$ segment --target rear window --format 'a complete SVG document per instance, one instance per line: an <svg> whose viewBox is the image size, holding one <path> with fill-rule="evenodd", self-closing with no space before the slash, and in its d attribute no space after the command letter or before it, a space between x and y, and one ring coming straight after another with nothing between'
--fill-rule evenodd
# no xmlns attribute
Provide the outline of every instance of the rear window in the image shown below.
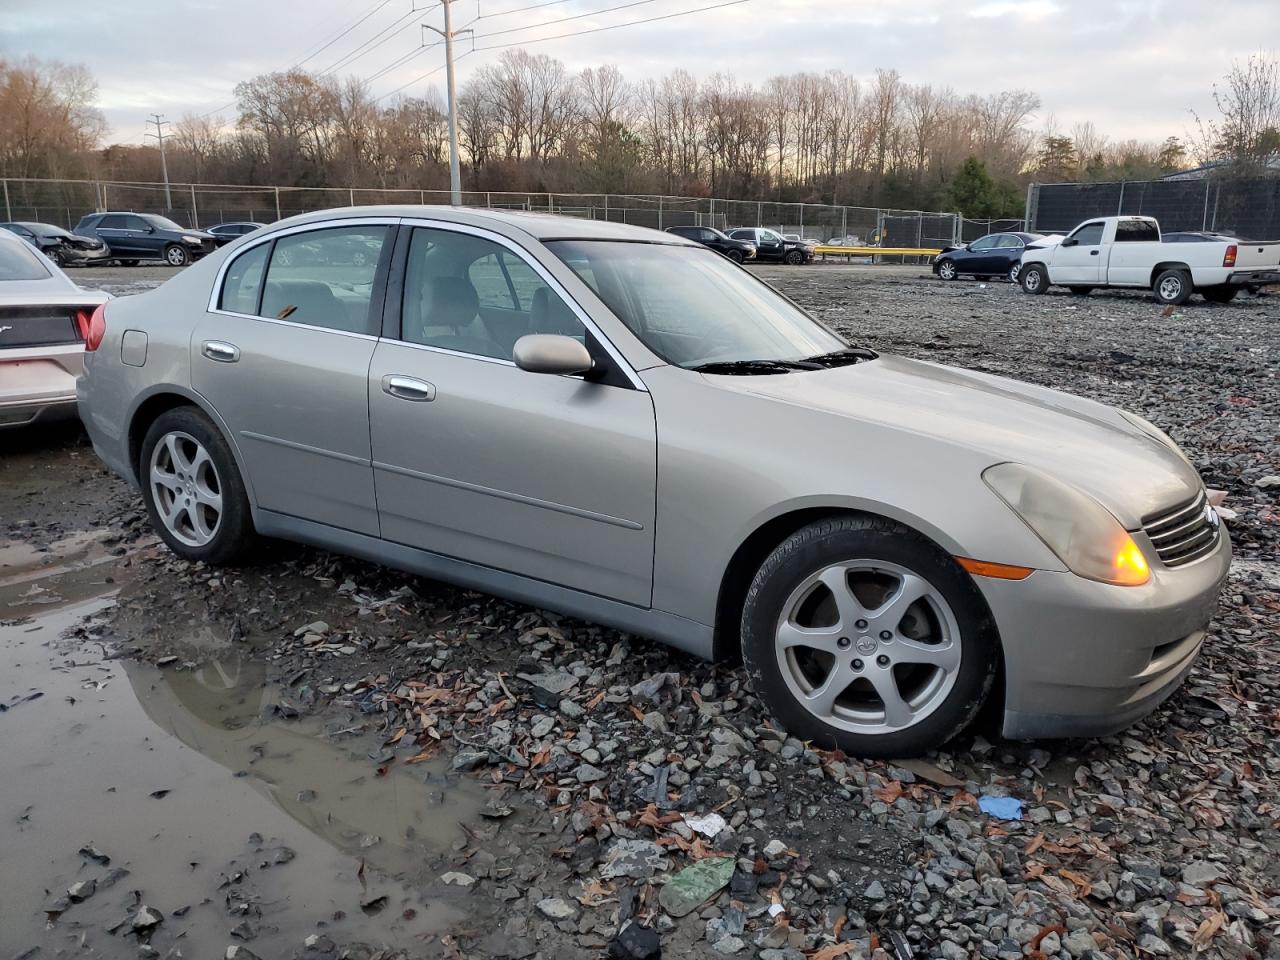
<svg viewBox="0 0 1280 960"><path fill-rule="evenodd" d="M1160 242L1160 233L1155 224L1148 221L1128 220L1117 222L1116 242Z"/></svg>
<svg viewBox="0 0 1280 960"><path fill-rule="evenodd" d="M0 242L0 281L9 280L39 280L49 278L52 274L47 268L41 255L31 246L24 242L6 242Z"/></svg>

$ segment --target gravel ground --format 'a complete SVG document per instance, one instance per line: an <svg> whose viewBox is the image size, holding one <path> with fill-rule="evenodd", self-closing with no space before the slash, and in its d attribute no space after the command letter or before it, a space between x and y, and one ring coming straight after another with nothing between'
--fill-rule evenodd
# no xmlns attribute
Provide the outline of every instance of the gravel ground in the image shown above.
<svg viewBox="0 0 1280 960"><path fill-rule="evenodd" d="M785 960L870 956L968 958L1160 956L1280 957L1280 746L1280 601L1278 453L1280 296L1164 311L1141 294L1027 297L1006 284L940 283L917 270L822 266L760 269L773 284L852 338L877 349L1017 377L1128 407L1173 434L1213 487L1226 490L1237 559L1212 635L1184 690L1121 737L1057 743L1001 742L989 720L925 761L872 763L813 749L778 732L736 668L709 665L623 634L309 549L278 546L253 565L226 572L183 563L153 545L134 494L104 474L73 432L46 447L27 438L0 462L0 538L43 547L92 526L125 564L121 597L78 636L181 675L233 652L262 666L274 721L353 731L372 780L432 768L455 787L484 788L453 844L424 855L422 871L369 857L370 868L457 912L426 934L410 929L409 909L376 934L344 939L333 916L289 895L252 900L248 927L232 912L233 894L263 872L253 867L180 917L163 888L140 891L165 920L83 933L95 956L211 956L233 945L240 956L571 957L741 956ZM89 874L50 873L47 862L3 881L59 891ZM196 945L181 934L208 911L225 911L226 941ZM1002 820L982 812L981 798L1017 798L1023 818ZM180 851L149 849L134 856L172 860L174 875L188 868ZM364 859L349 909L367 912ZM68 901L49 924L64 929L85 906ZM22 629L24 610L0 611L0 628ZM195 627L218 636L214 649L189 641ZM50 837L72 855L87 837ZM119 904L136 921L141 898ZM303 857L277 870L305 870Z"/></svg>

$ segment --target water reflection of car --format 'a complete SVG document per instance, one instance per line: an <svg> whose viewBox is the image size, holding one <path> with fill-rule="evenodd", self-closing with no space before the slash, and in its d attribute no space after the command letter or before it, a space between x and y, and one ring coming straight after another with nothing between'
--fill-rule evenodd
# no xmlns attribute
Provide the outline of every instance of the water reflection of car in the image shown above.
<svg viewBox="0 0 1280 960"><path fill-rule="evenodd" d="M203 228L213 237L217 247L222 247L247 234L262 228L265 224L254 222L227 222Z"/></svg>
<svg viewBox="0 0 1280 960"><path fill-rule="evenodd" d="M58 226L36 222L0 223L0 227L24 239L60 267L71 265L85 265L110 260L110 249L104 242L94 237L78 236Z"/></svg>
<svg viewBox="0 0 1280 960"><path fill-rule="evenodd" d="M1020 273L1022 256L1028 245L1043 239L1040 234L1011 232L990 234L962 246L947 247L934 258L933 269L934 274L944 280L955 280L964 275L973 275L979 278L1003 277L1016 284Z"/></svg>
<svg viewBox="0 0 1280 960"><path fill-rule="evenodd" d="M704 226L675 226L667 228L666 232L692 240L720 253L737 263L755 259L756 255L756 248L753 242L731 238L717 229Z"/></svg>
<svg viewBox="0 0 1280 960"><path fill-rule="evenodd" d="M349 265L361 267L377 263L380 247L380 240L356 235L332 239L324 243L305 241L290 245L281 251L280 262L285 266L320 265Z"/></svg>
<svg viewBox="0 0 1280 960"><path fill-rule="evenodd" d="M81 290L60 268L11 231L0 230L0 429L53 419L76 416L75 380L81 370L85 343L96 308L111 298L105 292Z"/></svg>
<svg viewBox="0 0 1280 960"><path fill-rule="evenodd" d="M757 253L757 260L764 262L782 262L793 265L798 265L810 262L813 258L813 252L804 242L788 241L779 232L766 228L737 228L727 232L731 238L755 243Z"/></svg>

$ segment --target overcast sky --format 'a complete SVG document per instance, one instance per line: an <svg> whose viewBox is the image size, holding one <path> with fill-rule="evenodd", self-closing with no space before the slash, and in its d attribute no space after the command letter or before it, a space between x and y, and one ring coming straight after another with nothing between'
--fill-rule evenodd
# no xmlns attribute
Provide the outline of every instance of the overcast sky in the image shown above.
<svg viewBox="0 0 1280 960"><path fill-rule="evenodd" d="M906 80L983 94L1020 86L1037 92L1043 104L1038 123L1051 114L1061 129L1088 119L1112 139L1182 136L1191 124L1189 110L1209 111L1212 85L1231 63L1280 37L1280 0L748 0L737 5L643 25L532 44L527 48L563 59L572 69L612 62L632 80L658 76L680 66L702 77L720 70L760 82L772 73L836 68L867 77L878 67L896 68ZM171 119L221 109L234 120L233 87L241 79L291 66L383 0L69 0L0 0L0 56L53 58L87 65L100 83L100 102L116 141L139 142L148 112L161 111ZM522 41L702 7L718 0L566 0L536 10L500 15L547 0L454 0L455 28L483 14L473 27L478 37L519 27L546 26L475 40L475 46ZM370 77L420 45L419 21L441 24L441 10L428 0L397 0L388 0L363 23L304 63L310 69L325 69L403 17L402 30L337 72ZM379 96L442 64L442 48L428 49L370 84ZM473 53L458 63L460 83L497 51ZM410 95L444 83L442 72L405 88ZM595 13L630 2L630 9Z"/></svg>

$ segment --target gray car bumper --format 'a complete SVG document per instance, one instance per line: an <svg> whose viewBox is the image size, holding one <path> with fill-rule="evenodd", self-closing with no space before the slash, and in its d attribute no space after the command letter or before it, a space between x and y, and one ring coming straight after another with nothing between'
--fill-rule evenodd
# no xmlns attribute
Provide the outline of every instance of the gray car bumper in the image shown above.
<svg viewBox="0 0 1280 960"><path fill-rule="evenodd" d="M1207 557L1179 569L1154 568L1151 581L1142 587L1117 587L1089 581L1069 573L1038 571L1024 581L1000 581L978 578L1000 631L1005 656L1006 690L1003 731L1010 738L1098 736L1116 732L1150 713L1182 684L1200 650L1230 563L1230 543L1225 531L1217 549Z"/></svg>

